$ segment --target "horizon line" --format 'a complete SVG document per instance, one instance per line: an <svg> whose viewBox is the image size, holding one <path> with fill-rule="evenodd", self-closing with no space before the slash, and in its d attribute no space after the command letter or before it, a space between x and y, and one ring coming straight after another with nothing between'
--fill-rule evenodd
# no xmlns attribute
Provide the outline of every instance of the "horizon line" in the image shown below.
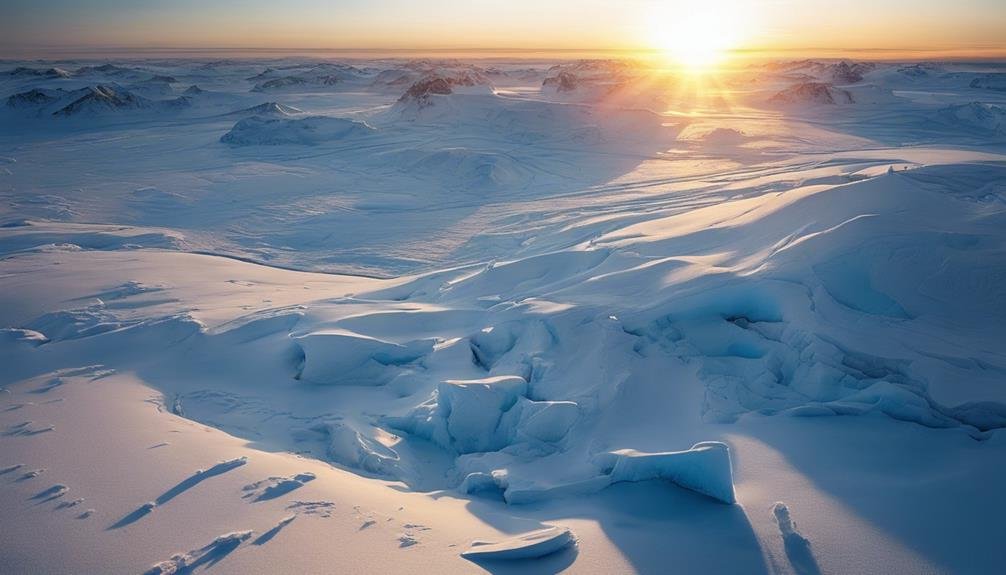
<svg viewBox="0 0 1006 575"><path fill-rule="evenodd" d="M84 58L88 55L117 55L123 58L161 54L185 54L244 53L249 55L331 53L362 54L420 54L424 53L483 54L553 54L562 53L581 54L659 55L664 51L658 48L538 47L303 47L194 46L87 46L4 48L0 46L0 60L45 60L49 57ZM865 56L874 55L879 59L886 55L925 59L925 54L934 55L943 54L952 59L973 59L984 60L1006 58L1006 47L1000 46L974 47L908 48L904 47L875 48L795 47L772 48L762 47L738 48L727 51L733 55L742 57L782 55L812 55L831 54L838 58L842 54Z"/></svg>

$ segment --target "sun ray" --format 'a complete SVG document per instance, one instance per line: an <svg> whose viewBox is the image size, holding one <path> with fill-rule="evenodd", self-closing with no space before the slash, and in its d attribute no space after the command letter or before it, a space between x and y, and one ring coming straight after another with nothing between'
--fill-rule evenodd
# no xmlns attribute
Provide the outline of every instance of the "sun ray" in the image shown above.
<svg viewBox="0 0 1006 575"><path fill-rule="evenodd" d="M691 74L703 74L714 71L725 63L731 50L737 47L749 31L744 28L750 26L750 20L744 17L745 11L742 5L730 2L712 2L699 5L684 6L676 5L663 8L653 18L650 25L650 43L661 52L670 63L681 71Z"/></svg>

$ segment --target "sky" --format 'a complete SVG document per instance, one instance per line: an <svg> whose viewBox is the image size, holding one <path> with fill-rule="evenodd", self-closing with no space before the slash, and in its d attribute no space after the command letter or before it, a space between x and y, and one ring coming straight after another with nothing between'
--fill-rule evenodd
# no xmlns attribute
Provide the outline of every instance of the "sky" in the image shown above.
<svg viewBox="0 0 1006 575"><path fill-rule="evenodd" d="M591 0L95 0L0 0L0 57L14 57L99 49L258 49L271 50L380 49L655 50L697 30L688 24L698 15L706 27L697 29L700 36L720 35L731 51L943 51L980 55L1006 55L1006 0L629 0L613 1Z"/></svg>

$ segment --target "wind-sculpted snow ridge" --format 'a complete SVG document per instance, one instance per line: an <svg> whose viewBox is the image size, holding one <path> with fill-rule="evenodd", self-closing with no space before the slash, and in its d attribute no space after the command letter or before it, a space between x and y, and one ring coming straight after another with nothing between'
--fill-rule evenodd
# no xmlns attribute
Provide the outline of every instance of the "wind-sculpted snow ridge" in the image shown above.
<svg viewBox="0 0 1006 575"><path fill-rule="evenodd" d="M179 232L163 228L155 229L116 225L56 224L49 222L28 220L14 226L0 227L0 254L5 255L34 250L47 249L55 251L99 250L105 251L137 249L141 248L186 249L189 245L184 235Z"/></svg>
<svg viewBox="0 0 1006 575"><path fill-rule="evenodd" d="M618 450L599 456L598 461L613 483L625 481L642 481L659 478L668 480L683 487L693 490L728 504L736 502L733 486L732 472L728 446L720 442L701 442L686 451L661 453L642 453L632 449Z"/></svg>
<svg viewBox="0 0 1006 575"><path fill-rule="evenodd" d="M177 553L167 560L157 563L147 571L144 575L177 575L185 573L191 573L202 567L208 567L217 563L234 551L244 542L252 537L253 531L237 531L221 535L205 546L185 553Z"/></svg>
<svg viewBox="0 0 1006 575"><path fill-rule="evenodd" d="M236 146L289 145L317 145L329 142L361 137L373 133L374 129L365 123L347 119L322 116L310 116L298 119L272 118L253 116L239 121L225 134L221 137L219 141Z"/></svg>
<svg viewBox="0 0 1006 575"><path fill-rule="evenodd" d="M511 560L534 559L555 553L575 544L576 538L568 528L556 526L551 526L543 529L527 533L501 541L494 542L480 541L474 541L467 551L462 552L461 556L474 561L485 560Z"/></svg>

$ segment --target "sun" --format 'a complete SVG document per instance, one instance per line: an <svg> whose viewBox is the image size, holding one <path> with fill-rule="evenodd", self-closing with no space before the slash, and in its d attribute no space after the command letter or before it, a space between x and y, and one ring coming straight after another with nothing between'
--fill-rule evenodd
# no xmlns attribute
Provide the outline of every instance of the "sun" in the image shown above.
<svg viewBox="0 0 1006 575"><path fill-rule="evenodd" d="M665 11L651 25L651 43L665 55L675 65L689 72L702 73L714 70L726 60L730 50L736 47L739 40L740 27L734 10L714 9L701 9Z"/></svg>

